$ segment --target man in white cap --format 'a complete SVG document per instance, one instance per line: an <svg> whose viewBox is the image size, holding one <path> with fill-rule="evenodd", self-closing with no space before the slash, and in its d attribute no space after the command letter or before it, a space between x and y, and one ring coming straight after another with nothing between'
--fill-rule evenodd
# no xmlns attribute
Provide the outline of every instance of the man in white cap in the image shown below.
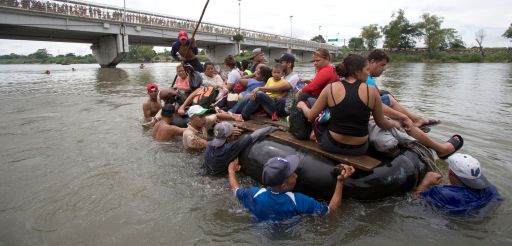
<svg viewBox="0 0 512 246"><path fill-rule="evenodd" d="M236 178L236 172L241 170L237 160L230 163L228 171L229 173L229 180L231 187L239 201L259 220L272 220L276 221L291 218L298 215L305 214L321 215L330 214L341 205L342 199L342 192L344 180L351 176L355 170L352 166L340 165L340 175L338 175L335 190L328 206L306 195L296 192L291 192L294 188L298 177L295 172L300 162L298 155L290 155L285 157L275 157L268 160L263 169L262 176L262 182L269 188L260 188L256 187L248 188L240 188Z"/></svg>
<svg viewBox="0 0 512 246"><path fill-rule="evenodd" d="M253 73L254 73L258 64L263 63L265 59L265 55L261 48L257 48L252 51L252 54L250 58L251 62L248 67L249 70Z"/></svg>
<svg viewBox="0 0 512 246"><path fill-rule="evenodd" d="M449 166L448 176L450 185L434 186L441 183L442 179L441 174L433 172L428 172L423 179L414 192L414 196L420 196L430 204L440 209L454 213L464 213L473 210L477 210L490 206L497 206L502 199L495 186L489 183L482 173L481 167L479 161L467 154L455 153L447 159Z"/></svg>
<svg viewBox="0 0 512 246"><path fill-rule="evenodd" d="M236 159L239 154L251 144L276 129L275 127L269 126L259 129L248 135L243 136L237 140L233 140L240 135L241 131L228 122L222 122L215 125L214 130L214 139L208 143L205 154L205 158L203 164L203 175L220 176L226 176L229 163Z"/></svg>
<svg viewBox="0 0 512 246"><path fill-rule="evenodd" d="M207 116L207 114L212 113L211 110L206 109L198 105L194 105L189 108L187 113L190 121L189 121L187 129L183 133L183 144L186 149L197 149L195 150L205 149L208 143L207 139L208 135L207 133L209 129L211 129L215 123L217 119L216 115L214 114Z"/></svg>

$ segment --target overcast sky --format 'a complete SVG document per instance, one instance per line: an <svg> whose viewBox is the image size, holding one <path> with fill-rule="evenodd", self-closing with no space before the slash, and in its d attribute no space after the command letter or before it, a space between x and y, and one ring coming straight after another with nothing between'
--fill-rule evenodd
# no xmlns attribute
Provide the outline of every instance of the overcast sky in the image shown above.
<svg viewBox="0 0 512 246"><path fill-rule="evenodd" d="M320 32L324 37L331 38L348 39L360 35L361 27L371 24L377 24L382 27L390 22L392 13L400 9L404 9L406 18L413 23L419 21L419 16L424 13L434 14L444 18L442 28L453 28L457 30L468 47L476 45L475 34L479 29L484 29L486 37L483 43L485 47L504 47L512 45L509 41L501 36L512 22L512 0L424 0L420 1L406 0L354 1L332 0L301 1L283 0L241 0L241 26L245 28L289 36L291 24L294 38L310 39ZM158 13L197 20L206 1L202 0L170 1L160 0L126 0L127 8ZM90 44L78 44L9 40L0 40L0 54L8 54L12 53L23 54L33 53L37 48L46 48L53 55L72 53L83 55L91 53ZM238 0L211 0L206 11L203 21L229 25L237 27L239 14ZM93 2L117 6L123 6L123 0L89 0ZM382 47L382 38L377 46ZM290 23L290 15L294 16Z"/></svg>

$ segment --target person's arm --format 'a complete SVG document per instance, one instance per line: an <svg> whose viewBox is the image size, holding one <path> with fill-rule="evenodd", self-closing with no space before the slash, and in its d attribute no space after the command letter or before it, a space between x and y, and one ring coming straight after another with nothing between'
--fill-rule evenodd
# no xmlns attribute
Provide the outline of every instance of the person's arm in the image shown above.
<svg viewBox="0 0 512 246"><path fill-rule="evenodd" d="M178 126L171 125L171 132L172 136L182 136L184 131L186 130L186 128L176 127Z"/></svg>
<svg viewBox="0 0 512 246"><path fill-rule="evenodd" d="M329 81L331 76L330 75L331 71L328 69L321 69L315 77L311 82L301 89L301 93L310 93L314 91L321 89L319 88L324 88L325 86Z"/></svg>
<svg viewBox="0 0 512 246"><path fill-rule="evenodd" d="M323 89L318 98L311 109L303 102L299 102L297 105L298 108L302 109L303 113L307 117L308 121L313 122L314 120L323 109L327 106L328 106L327 101L327 97L328 93L330 93L331 88L327 87Z"/></svg>
<svg viewBox="0 0 512 246"><path fill-rule="evenodd" d="M171 56L174 60L179 61L180 61L180 59L177 55L178 49L179 51L180 44L179 42L175 42L172 46L171 51Z"/></svg>
<svg viewBox="0 0 512 246"><path fill-rule="evenodd" d="M193 54L198 55L198 47L196 45L195 38L191 38L191 47Z"/></svg>
<svg viewBox="0 0 512 246"><path fill-rule="evenodd" d="M282 85L268 87L266 86L262 87L258 87L259 92L260 91L267 92L285 92L289 91L292 87L288 82L284 83L280 84Z"/></svg>
<svg viewBox="0 0 512 246"><path fill-rule="evenodd" d="M197 94L202 88L203 87L200 87L190 94L185 101L179 108L178 110L178 114L183 115L185 115L185 108L189 105L190 105L194 98Z"/></svg>
<svg viewBox="0 0 512 246"><path fill-rule="evenodd" d="M406 115L390 107L385 104L382 104L382 107L384 115L389 117L392 119L397 120L403 123L403 126L406 131L409 131L414 125L413 121Z"/></svg>
<svg viewBox="0 0 512 246"><path fill-rule="evenodd" d="M340 207L342 202L342 193L344 180L351 176L355 171L355 170L352 166L344 165L342 163L341 167L342 169L340 175L337 176L337 181L334 193L329 203L328 208L329 208L327 214L333 213L336 209Z"/></svg>
<svg viewBox="0 0 512 246"><path fill-rule="evenodd" d="M147 122L151 121L153 117L151 114L151 107L149 102L145 101L143 104L143 112L146 123Z"/></svg>
<svg viewBox="0 0 512 246"><path fill-rule="evenodd" d="M240 186L237 180L236 173L237 172L241 169L241 167L238 162L238 158L229 163L228 170L229 181L232 191L235 192Z"/></svg>
<svg viewBox="0 0 512 246"><path fill-rule="evenodd" d="M389 120L384 117L384 115L382 107L383 104L376 88L370 86L369 89L370 97L370 101L373 97L373 107L371 107L373 117L374 117L375 122L380 128L385 129L395 128L399 129L401 125L397 122L393 120L389 119Z"/></svg>
<svg viewBox="0 0 512 246"><path fill-rule="evenodd" d="M430 171L426 173L423 179L420 184L416 187L412 194L413 198L418 198L420 193L425 191L429 189L431 186L440 184L442 181L442 175L438 173Z"/></svg>

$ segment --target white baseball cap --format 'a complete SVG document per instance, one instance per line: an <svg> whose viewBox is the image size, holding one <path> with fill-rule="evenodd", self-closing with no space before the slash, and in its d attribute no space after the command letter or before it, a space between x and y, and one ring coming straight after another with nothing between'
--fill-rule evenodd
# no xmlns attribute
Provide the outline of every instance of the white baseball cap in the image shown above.
<svg viewBox="0 0 512 246"><path fill-rule="evenodd" d="M451 155L447 160L449 167L456 176L467 186L474 189L482 189L487 188L490 184L483 174L482 175L480 164L478 160L467 154L457 153Z"/></svg>
<svg viewBox="0 0 512 246"><path fill-rule="evenodd" d="M202 107L203 106L198 105L194 105L189 108L187 113L189 117L196 116L202 116L208 113L209 110Z"/></svg>

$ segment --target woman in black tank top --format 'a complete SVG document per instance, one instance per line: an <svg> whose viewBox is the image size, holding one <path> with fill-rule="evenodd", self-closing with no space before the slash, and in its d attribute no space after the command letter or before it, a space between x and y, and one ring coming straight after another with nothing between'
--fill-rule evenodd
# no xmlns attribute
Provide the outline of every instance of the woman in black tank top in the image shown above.
<svg viewBox="0 0 512 246"><path fill-rule="evenodd" d="M368 147L368 124L371 111L377 125L382 128L387 129L394 127L399 128L400 126L396 121L385 120L382 110L382 103L378 92L374 87L370 87L365 83L369 72L368 60L359 55L352 54L344 59L343 63L337 65L336 70L340 76L346 77L343 82L335 82L323 89L318 99L310 110L305 103L299 102L297 106L302 109L306 117L312 122L324 108L328 107L331 113L331 117L326 128L319 131L315 131L320 147L326 151L339 154L356 155L366 154Z"/></svg>

